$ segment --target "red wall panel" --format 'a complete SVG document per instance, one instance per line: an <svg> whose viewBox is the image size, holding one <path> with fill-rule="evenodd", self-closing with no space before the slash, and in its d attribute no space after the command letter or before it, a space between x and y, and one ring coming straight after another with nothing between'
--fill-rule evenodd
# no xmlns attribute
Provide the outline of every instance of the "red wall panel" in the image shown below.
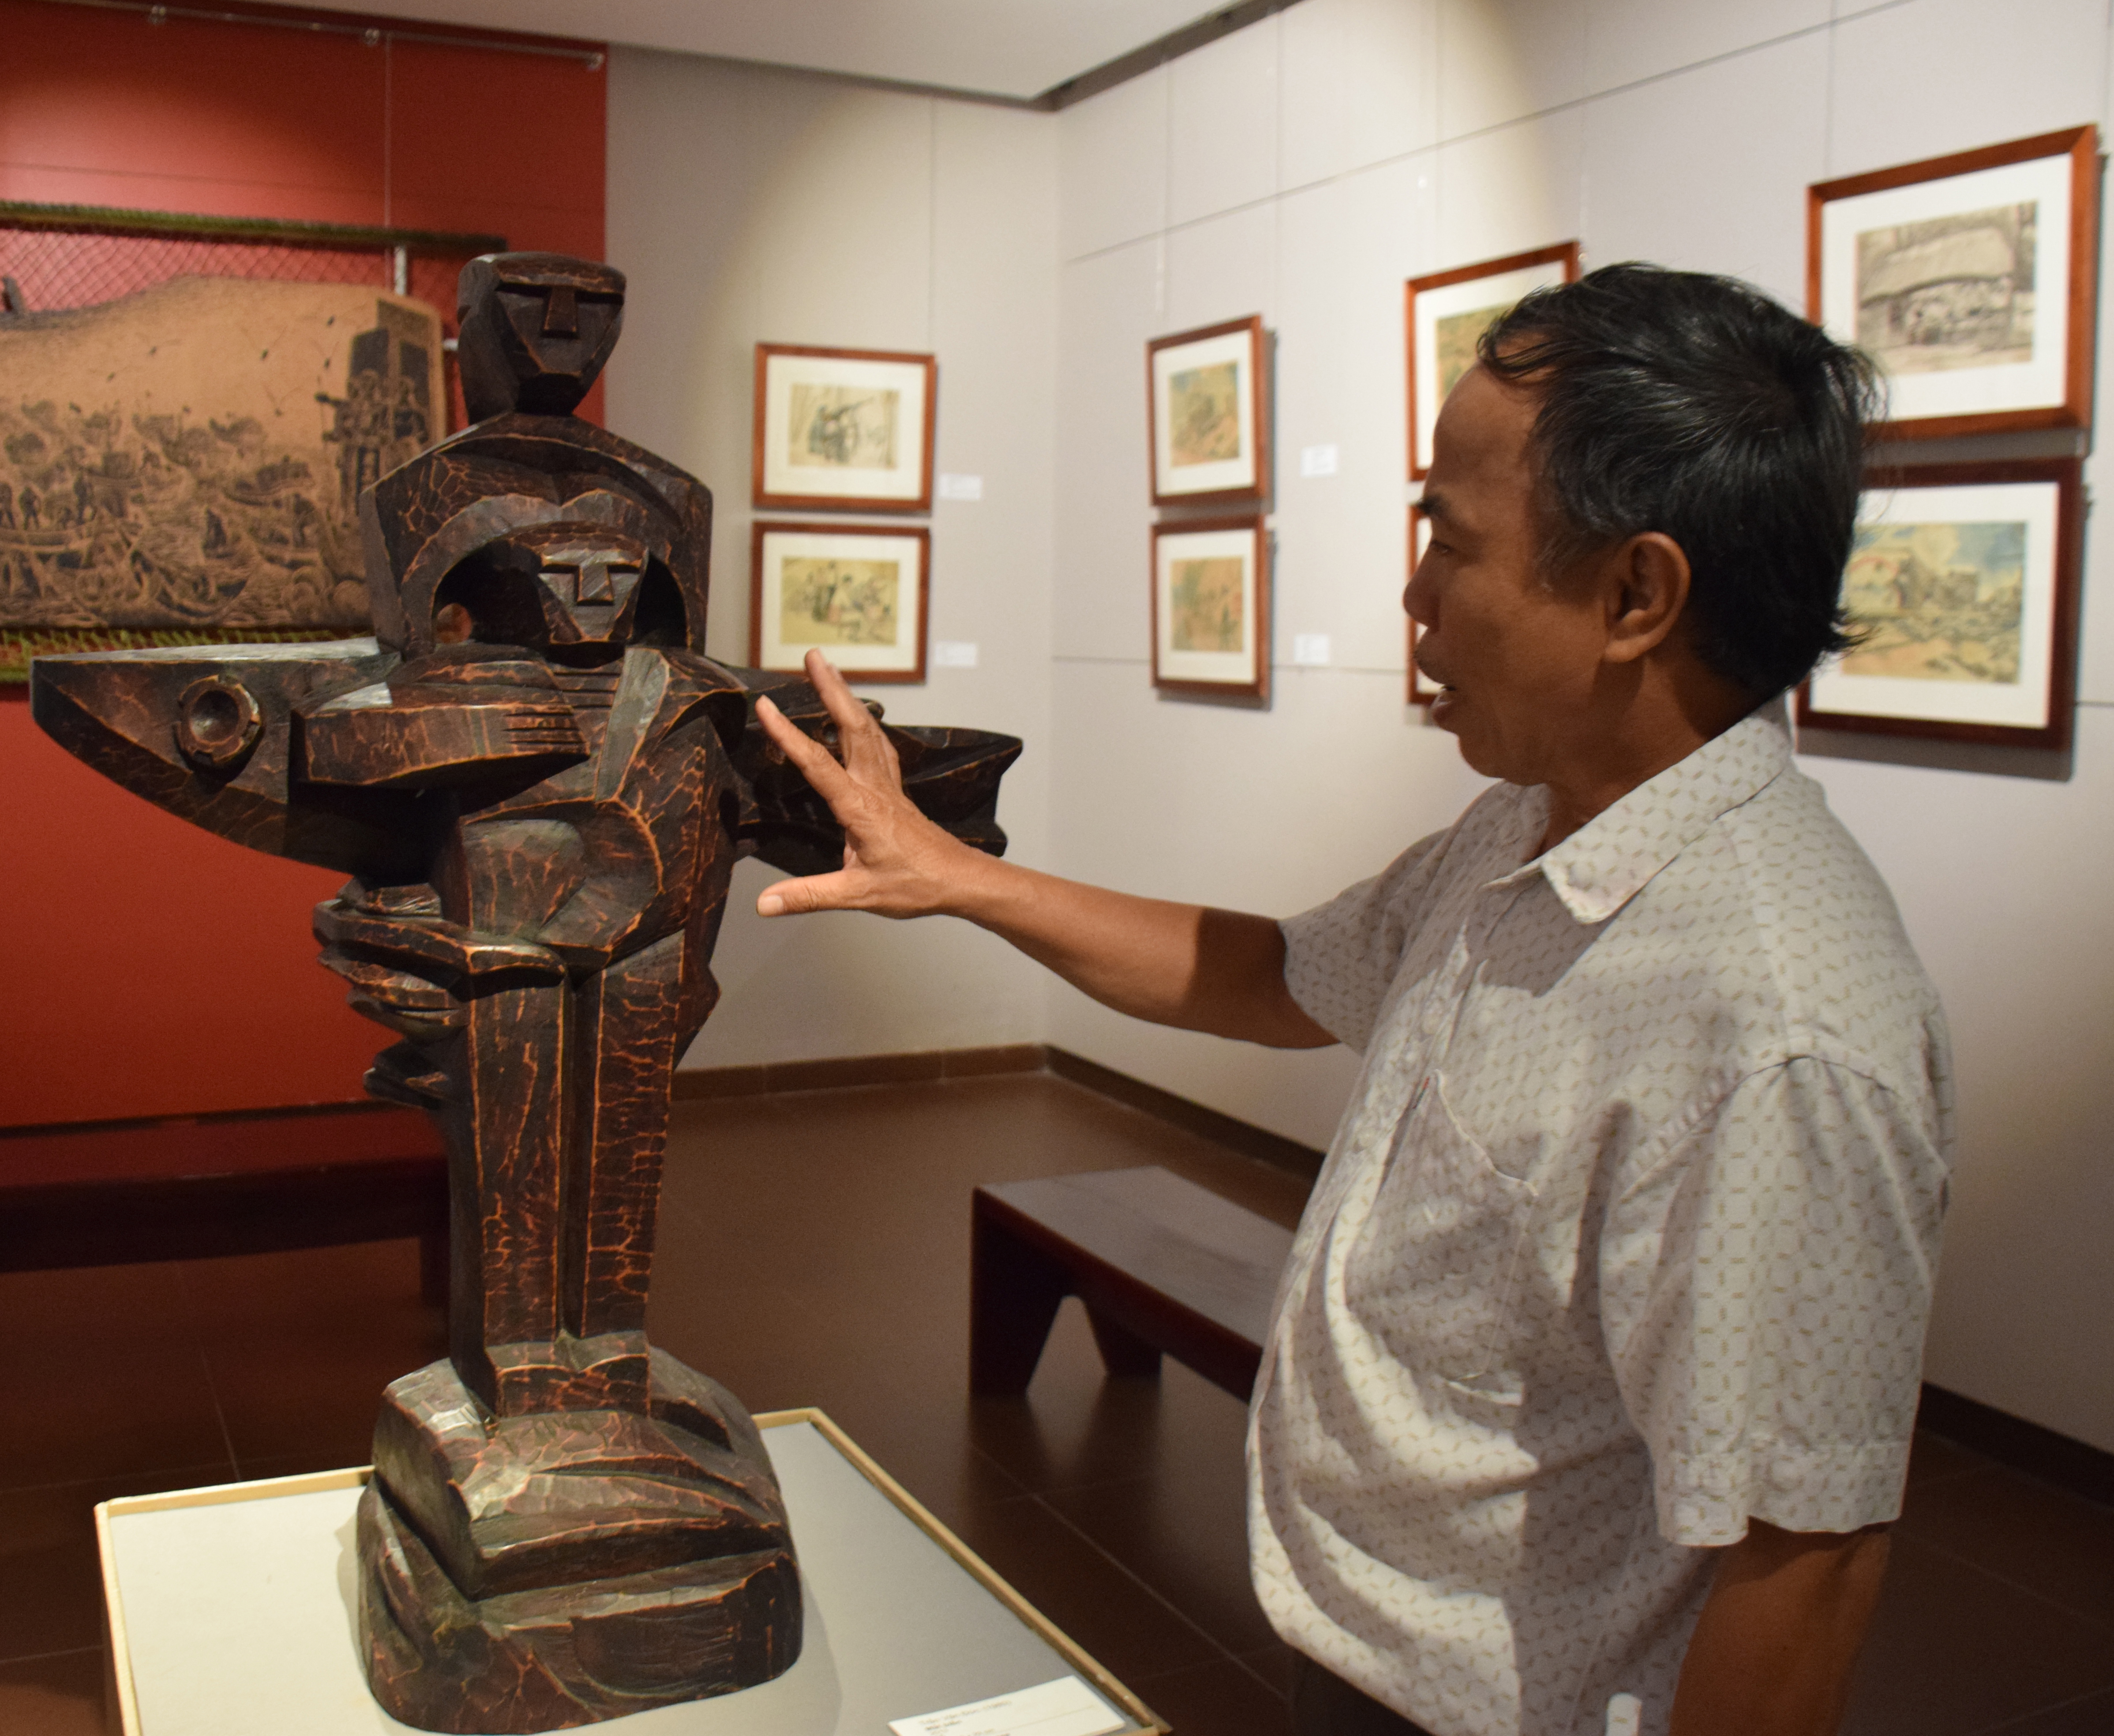
<svg viewBox="0 0 2114 1736"><path fill-rule="evenodd" d="M24 0L0 0L0 199L501 233L515 247L602 254L606 81L577 61L483 48L315 34L259 25L195 22ZM316 966L308 912L340 877L254 853L182 825L87 771L41 736L17 688L0 688L0 899L7 937L6 992L0 994L0 1126L204 1112L356 1099L366 1061L391 1035L349 1012L340 981ZM599 417L599 388L583 410Z"/></svg>

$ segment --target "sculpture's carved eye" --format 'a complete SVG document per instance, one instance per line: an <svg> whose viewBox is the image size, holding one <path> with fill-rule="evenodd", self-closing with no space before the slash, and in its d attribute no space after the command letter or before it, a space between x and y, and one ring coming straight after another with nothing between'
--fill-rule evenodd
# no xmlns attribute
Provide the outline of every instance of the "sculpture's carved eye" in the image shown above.
<svg viewBox="0 0 2114 1736"><path fill-rule="evenodd" d="M240 683L222 675L196 680L185 688L177 701L175 730L177 746L186 759L203 769L226 772L238 765L253 751L263 733L262 714L254 697Z"/></svg>
<svg viewBox="0 0 2114 1736"><path fill-rule="evenodd" d="M433 613L433 633L436 642L441 644L458 644L468 642L474 637L475 623L469 611L460 602L451 601L442 604Z"/></svg>

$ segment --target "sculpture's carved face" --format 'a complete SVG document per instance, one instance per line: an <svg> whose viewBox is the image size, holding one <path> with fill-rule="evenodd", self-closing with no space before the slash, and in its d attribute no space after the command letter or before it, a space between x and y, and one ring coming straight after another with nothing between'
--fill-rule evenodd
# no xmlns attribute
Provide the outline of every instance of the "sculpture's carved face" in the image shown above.
<svg viewBox="0 0 2114 1736"><path fill-rule="evenodd" d="M553 642L620 645L629 638L638 585L645 567L646 551L628 540L606 532L565 536L536 550L540 595Z"/></svg>
<svg viewBox="0 0 2114 1736"><path fill-rule="evenodd" d="M459 360L467 409L473 422L515 409L533 413L563 414L573 410L601 371L620 334L625 291L623 274L600 263L551 254L508 254L484 256L465 267L459 283Z"/></svg>
<svg viewBox="0 0 2114 1736"><path fill-rule="evenodd" d="M487 545L442 584L434 614L434 638L442 644L475 640L513 645L563 661L595 663L620 654L635 636L640 582L652 555L638 540L602 525L557 523L514 533Z"/></svg>

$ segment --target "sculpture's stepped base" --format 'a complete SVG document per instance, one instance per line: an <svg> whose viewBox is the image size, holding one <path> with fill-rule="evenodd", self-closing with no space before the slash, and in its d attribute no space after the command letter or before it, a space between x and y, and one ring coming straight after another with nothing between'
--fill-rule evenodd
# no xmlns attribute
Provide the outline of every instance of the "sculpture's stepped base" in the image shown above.
<svg viewBox="0 0 2114 1736"><path fill-rule="evenodd" d="M755 1685L789 1669L800 1651L802 1606L798 1576L777 1485L752 1421L724 1389L656 1351L648 1414L619 1410L551 1412L490 1419L444 1362L391 1385L377 1432L376 1476L359 1503L360 1626L370 1685L383 1707L400 1721L436 1732L519 1733L562 1729Z"/></svg>

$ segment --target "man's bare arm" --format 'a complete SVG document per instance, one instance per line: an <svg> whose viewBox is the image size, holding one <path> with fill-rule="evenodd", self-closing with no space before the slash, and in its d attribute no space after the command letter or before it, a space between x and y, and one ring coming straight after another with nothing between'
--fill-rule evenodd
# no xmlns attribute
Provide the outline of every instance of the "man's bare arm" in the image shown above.
<svg viewBox="0 0 2114 1736"><path fill-rule="evenodd" d="M1284 940L1275 922L1265 917L1134 897L1039 873L985 855L959 842L922 815L904 795L895 752L881 729L818 651L808 654L808 672L839 729L843 763L784 719L767 699L758 701L757 715L768 734L826 800L846 833L845 865L838 872L776 883L757 899L762 916L853 908L899 918L936 914L959 916L995 933L1104 1004L1142 1019L1285 1048L1321 1047L1335 1041L1295 1003L1284 981Z"/></svg>
<svg viewBox="0 0 2114 1736"><path fill-rule="evenodd" d="M1672 1712L1672 1736L1836 1736L1847 1702L1851 1675L1876 1606L1889 1546L1886 1529L1877 1526L1848 1533L1794 1533L1751 1520L1747 1537L1721 1551L1709 1596L1684 1659Z"/></svg>

